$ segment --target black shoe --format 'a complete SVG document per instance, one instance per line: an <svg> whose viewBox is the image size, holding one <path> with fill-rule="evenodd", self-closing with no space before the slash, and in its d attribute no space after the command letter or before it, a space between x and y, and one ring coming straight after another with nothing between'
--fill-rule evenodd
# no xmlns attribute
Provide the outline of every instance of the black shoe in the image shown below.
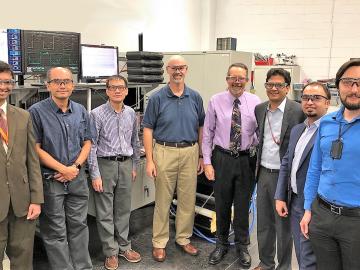
<svg viewBox="0 0 360 270"><path fill-rule="evenodd" d="M225 247L221 246L217 246L211 253L209 257L209 264L215 265L219 263L221 261L228 251L229 250Z"/></svg>
<svg viewBox="0 0 360 270"><path fill-rule="evenodd" d="M246 268L250 268L251 264L251 257L249 253L247 248L242 248L238 251L239 255L239 262L242 267L248 269Z"/></svg>

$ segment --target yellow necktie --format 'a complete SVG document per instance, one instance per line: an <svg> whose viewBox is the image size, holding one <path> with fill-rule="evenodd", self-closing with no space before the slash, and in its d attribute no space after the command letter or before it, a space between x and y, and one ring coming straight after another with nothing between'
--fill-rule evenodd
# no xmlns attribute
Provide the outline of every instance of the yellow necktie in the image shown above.
<svg viewBox="0 0 360 270"><path fill-rule="evenodd" d="M6 120L4 111L1 108L0 111L0 132L1 138L8 146L8 129L7 120Z"/></svg>

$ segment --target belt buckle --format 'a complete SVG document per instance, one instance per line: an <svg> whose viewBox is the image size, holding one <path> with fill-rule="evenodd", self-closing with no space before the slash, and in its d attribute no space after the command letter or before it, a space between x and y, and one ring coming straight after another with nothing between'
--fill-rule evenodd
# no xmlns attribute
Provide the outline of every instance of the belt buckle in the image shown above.
<svg viewBox="0 0 360 270"><path fill-rule="evenodd" d="M330 205L330 211L335 214L337 215L341 215L342 209L342 207L338 207L331 204Z"/></svg>
<svg viewBox="0 0 360 270"><path fill-rule="evenodd" d="M122 156L116 156L116 161L122 161Z"/></svg>

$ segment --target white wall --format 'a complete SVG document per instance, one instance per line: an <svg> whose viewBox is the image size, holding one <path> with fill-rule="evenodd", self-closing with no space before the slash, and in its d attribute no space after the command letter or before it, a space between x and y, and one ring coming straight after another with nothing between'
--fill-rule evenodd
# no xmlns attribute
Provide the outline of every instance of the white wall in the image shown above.
<svg viewBox="0 0 360 270"><path fill-rule="evenodd" d="M237 50L257 52L264 54L284 52L288 54L295 54L298 58L298 64L302 66L303 78L322 79L333 77L340 65L351 57L360 57L360 0L216 0L105 0L66 0L60 1L36 0L17 2L18 8L12 2L6 1L1 5L2 13L0 17L0 28L13 28L47 30L73 31L82 33L82 43L117 45L122 52L138 49L138 33L144 32L144 50L155 51L186 51L215 50L216 37L237 37Z"/></svg>
<svg viewBox="0 0 360 270"><path fill-rule="evenodd" d="M0 18L0 28L18 28L23 29L72 31L81 33L82 43L95 44L103 44L119 46L120 51L138 50L138 33L143 32L144 36L144 50L153 51L166 51L199 50L201 42L201 1L181 0L183 1L167 0L66 0L59 1L38 0L34 1L25 1L17 2L18 8L12 1L6 1L1 4L2 14Z"/></svg>
<svg viewBox="0 0 360 270"><path fill-rule="evenodd" d="M237 37L237 50L259 52L263 54L274 54L283 52L290 55L295 54L298 58L298 63L302 68L303 78L322 79L334 77L338 67L351 57L360 57L360 33L359 29L360 21L360 0L355 0L241 0L216 0L215 37Z"/></svg>

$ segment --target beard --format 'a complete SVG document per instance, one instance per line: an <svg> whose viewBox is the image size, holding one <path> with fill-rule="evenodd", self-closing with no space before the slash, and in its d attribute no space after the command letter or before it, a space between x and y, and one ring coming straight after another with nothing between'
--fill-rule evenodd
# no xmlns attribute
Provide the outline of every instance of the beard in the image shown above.
<svg viewBox="0 0 360 270"><path fill-rule="evenodd" d="M311 111L309 112L305 112L305 115L308 117L316 117L318 115L315 111Z"/></svg>
<svg viewBox="0 0 360 270"><path fill-rule="evenodd" d="M349 110L359 110L360 108L360 101L356 103L353 103L347 102L347 96L343 97L340 94L340 99L345 108Z"/></svg>

